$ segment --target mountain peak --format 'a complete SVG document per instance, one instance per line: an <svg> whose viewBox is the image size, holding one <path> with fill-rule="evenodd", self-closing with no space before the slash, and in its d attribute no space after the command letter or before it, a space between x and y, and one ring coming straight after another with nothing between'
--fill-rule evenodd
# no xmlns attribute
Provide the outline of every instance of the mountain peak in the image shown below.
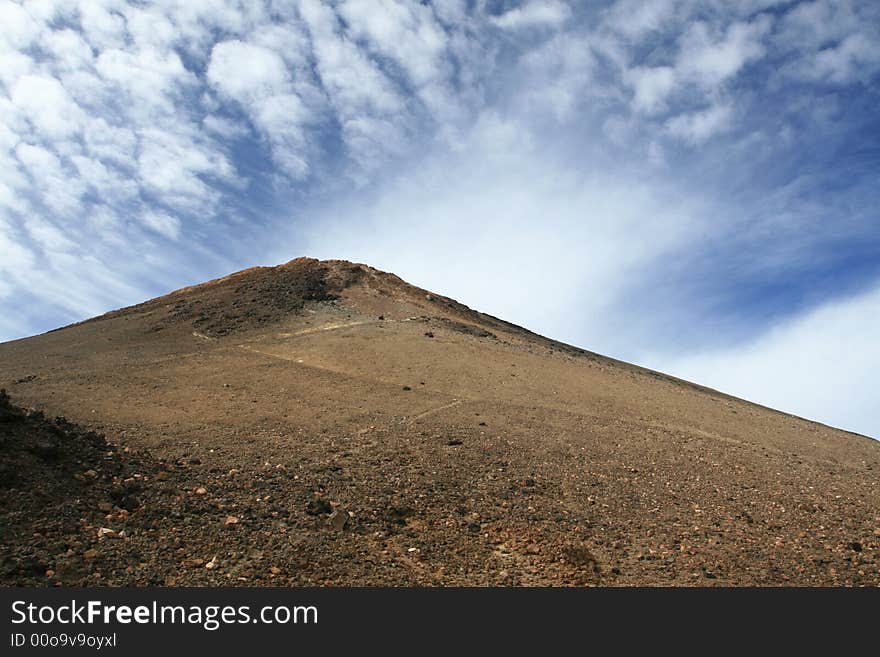
<svg viewBox="0 0 880 657"><path fill-rule="evenodd" d="M185 550L210 549L251 584L615 584L880 584L880 567L865 557L880 549L873 517L880 506L880 490L867 485L880 468L880 443L755 405L705 388L549 340L363 264L298 258L282 265L249 269L53 332L0 345L0 387L9 390L13 402L103 430L122 460L105 463L119 473L130 453L145 449L152 457L129 465L150 480L138 495L145 508L117 521L133 541L115 541L101 570L104 584L174 581L181 584L221 582L213 570L182 568L176 546L154 550L154 536L178 536ZM22 570L0 574L0 583L33 582L33 555L45 554L44 541L97 545L96 533L80 529L101 522L107 513L97 508L89 524L52 525L54 508L33 497L26 520L0 485L0 523L12 527ZM69 509L85 498L104 505L104 468L94 468L92 495L84 495L71 483ZM256 570L236 556L260 550L280 571ZM15 429L17 435L33 430L36 452L48 426L34 418ZM24 452L17 454L35 469L24 480L37 481L46 468ZM72 460L85 462L106 450L99 442ZM336 526L328 516L335 510L348 515ZM51 536L32 539L38 528L51 527ZM238 530L223 525L232 512Z"/></svg>

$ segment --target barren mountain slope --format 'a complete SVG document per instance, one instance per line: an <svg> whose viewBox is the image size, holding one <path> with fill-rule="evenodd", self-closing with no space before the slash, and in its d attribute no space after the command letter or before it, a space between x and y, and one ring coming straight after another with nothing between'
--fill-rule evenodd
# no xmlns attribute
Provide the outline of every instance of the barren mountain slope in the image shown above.
<svg viewBox="0 0 880 657"><path fill-rule="evenodd" d="M106 491L137 485L139 504L127 508L112 497L98 505L93 494L40 501L19 481L0 482L3 582L222 584L525 584L880 584L880 442L789 416L662 375L545 339L361 264L299 259L278 267L252 269L40 336L0 345L0 382L15 403L37 407L103 433L114 448L111 468L82 467ZM64 526L41 520L60 505L74 515Z"/></svg>

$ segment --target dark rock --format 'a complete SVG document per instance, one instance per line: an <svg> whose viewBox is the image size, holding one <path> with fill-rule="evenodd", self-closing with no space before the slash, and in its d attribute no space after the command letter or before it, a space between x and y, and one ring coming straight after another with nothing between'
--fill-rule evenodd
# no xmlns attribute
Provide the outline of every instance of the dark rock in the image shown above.
<svg viewBox="0 0 880 657"><path fill-rule="evenodd" d="M598 560L586 546L568 546L563 551L563 557L566 562L580 568L585 572L597 577L601 573L601 569Z"/></svg>
<svg viewBox="0 0 880 657"><path fill-rule="evenodd" d="M306 513L310 515L316 515L329 514L333 511L332 507L327 500L317 497L311 500L310 500L307 506Z"/></svg>
<svg viewBox="0 0 880 657"><path fill-rule="evenodd" d="M385 521L392 524L401 525L405 525L407 516L412 515L413 511L410 507L390 507L383 515Z"/></svg>
<svg viewBox="0 0 880 657"><path fill-rule="evenodd" d="M58 461L61 455L61 451L59 445L48 442L44 442L40 441L33 444L29 449L32 453L44 461L49 462L54 462Z"/></svg>

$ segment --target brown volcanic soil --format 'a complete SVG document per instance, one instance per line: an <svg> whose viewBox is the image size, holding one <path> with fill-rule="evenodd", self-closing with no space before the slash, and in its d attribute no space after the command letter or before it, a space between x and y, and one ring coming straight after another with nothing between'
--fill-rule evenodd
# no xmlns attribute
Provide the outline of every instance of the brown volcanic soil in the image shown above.
<svg viewBox="0 0 880 657"><path fill-rule="evenodd" d="M629 585L880 585L880 443L764 408L687 383L545 339L361 264L300 259L279 267L252 269L40 336L0 345L0 381L15 402L65 416L82 427L21 413L4 401L0 411L0 582L13 584Z"/></svg>

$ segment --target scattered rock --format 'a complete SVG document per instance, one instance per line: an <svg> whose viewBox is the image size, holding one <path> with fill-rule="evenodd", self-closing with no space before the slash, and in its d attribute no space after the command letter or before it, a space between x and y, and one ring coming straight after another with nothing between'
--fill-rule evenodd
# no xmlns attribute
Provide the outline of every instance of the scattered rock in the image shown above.
<svg viewBox="0 0 880 657"><path fill-rule="evenodd" d="M350 517L348 512L341 508L336 508L330 515L328 521L331 526L334 529L341 532L348 524Z"/></svg>
<svg viewBox="0 0 880 657"><path fill-rule="evenodd" d="M61 451L58 445L56 444L45 442L38 442L29 450L44 461L53 463L57 461L61 455Z"/></svg>
<svg viewBox="0 0 880 657"><path fill-rule="evenodd" d="M448 446L456 446L463 445L463 440L459 439L449 439L447 443Z"/></svg>
<svg viewBox="0 0 880 657"><path fill-rule="evenodd" d="M224 525L229 526L234 525L239 523L239 518L236 516L231 515L227 515L224 520Z"/></svg>
<svg viewBox="0 0 880 657"><path fill-rule="evenodd" d="M433 338L435 337L433 332L429 331L428 331L424 333L425 336L429 338Z"/></svg>
<svg viewBox="0 0 880 657"><path fill-rule="evenodd" d="M98 558L100 555L99 549L91 548L84 551L83 557L88 560L92 560Z"/></svg>
<svg viewBox="0 0 880 657"><path fill-rule="evenodd" d="M406 518L412 514L413 510L407 507L390 507L383 515L384 520L388 523L401 526L406 525Z"/></svg>
<svg viewBox="0 0 880 657"><path fill-rule="evenodd" d="M563 557L566 562L583 569L594 574L599 574L600 568L598 561L589 549L585 546L568 546L563 551Z"/></svg>
<svg viewBox="0 0 880 657"><path fill-rule="evenodd" d="M402 388L402 390L407 391L411 391L412 389L410 386L406 385L405 384Z"/></svg>
<svg viewBox="0 0 880 657"><path fill-rule="evenodd" d="M90 469L83 472L83 476L90 478L95 478L97 477L97 473L94 469Z"/></svg>
<svg viewBox="0 0 880 657"><path fill-rule="evenodd" d="M317 515L328 514L333 511L332 507L327 500L320 497L313 498L315 499L310 500L307 506L306 513L310 515Z"/></svg>
<svg viewBox="0 0 880 657"><path fill-rule="evenodd" d="M215 555L209 562L205 564L205 568L208 570L212 570L216 568L219 564L219 562L217 556Z"/></svg>
<svg viewBox="0 0 880 657"><path fill-rule="evenodd" d="M198 487L194 491L196 495L205 495L208 493L207 492L206 488L202 487Z"/></svg>

